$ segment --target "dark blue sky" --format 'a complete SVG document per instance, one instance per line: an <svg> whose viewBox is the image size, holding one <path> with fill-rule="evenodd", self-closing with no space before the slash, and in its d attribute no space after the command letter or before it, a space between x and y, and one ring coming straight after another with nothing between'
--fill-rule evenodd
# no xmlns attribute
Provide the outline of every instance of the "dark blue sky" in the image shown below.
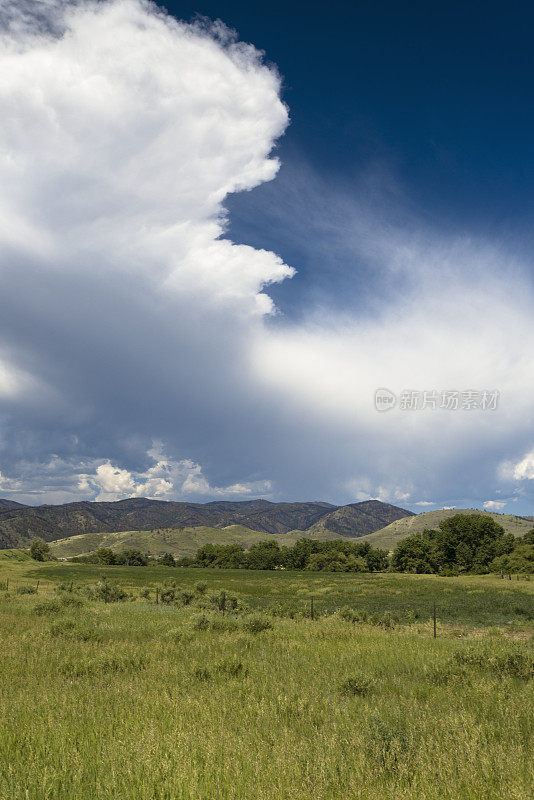
<svg viewBox="0 0 534 800"><path fill-rule="evenodd" d="M240 38L264 50L268 60L277 63L285 82L284 98L290 107L292 125L279 147L283 159L296 148L319 169L343 176L359 172L370 162L386 163L395 171L415 203L455 225L468 214L471 222L483 226L503 225L524 217L533 191L534 51L532 44L533 9L529 3L331 2L327 4L224 2L167 2L168 11L185 20L197 14L220 19L238 31Z"/></svg>
<svg viewBox="0 0 534 800"><path fill-rule="evenodd" d="M356 191L390 223L403 225L396 217L396 205L418 217L421 222L458 235L496 236L514 249L529 251L534 181L532 134L534 114L532 26L534 14L528 3L333 2L326 4L222 2L200 0L165 4L171 14L188 21L198 14L220 20L237 30L240 38L265 51L267 60L276 64L284 79L283 96L290 109L291 125L278 146L283 168L275 182L229 199L230 235L236 241L274 250L298 269L297 279L271 291L281 309L293 316L319 294L323 303L367 307L374 290L372 269L357 259L347 279L347 264L354 256L330 242L327 264L318 250L307 248L306 237L291 234L291 217L297 214L294 185L304 162L317 178L350 196ZM285 224L281 225L278 210L283 205Z"/></svg>

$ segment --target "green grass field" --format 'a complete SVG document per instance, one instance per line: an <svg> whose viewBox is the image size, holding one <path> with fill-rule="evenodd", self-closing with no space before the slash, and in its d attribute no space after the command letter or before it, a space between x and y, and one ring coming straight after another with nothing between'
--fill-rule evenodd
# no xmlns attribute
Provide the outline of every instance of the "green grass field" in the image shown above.
<svg viewBox="0 0 534 800"><path fill-rule="evenodd" d="M387 574L367 575L113 567L35 562L0 559L0 625L3 657L0 663L0 797L4 800L394 800L527 800L534 793L534 682L532 676L534 613L534 581L502 581L490 576L454 578ZM171 579L183 590L204 582L190 605L155 605L155 589ZM104 576L130 593L128 602L108 603L88 599L84 588ZM224 613L214 609L212 594L223 590L239 598L238 610ZM349 622L334 609L345 606L357 610L365 621ZM431 613L434 599L438 609L438 636L434 640ZM35 587L40 583L36 594L19 594L21 587ZM312 596L318 619L308 617ZM144 585L152 588L148 599L139 596ZM73 592L57 590L73 583Z"/></svg>

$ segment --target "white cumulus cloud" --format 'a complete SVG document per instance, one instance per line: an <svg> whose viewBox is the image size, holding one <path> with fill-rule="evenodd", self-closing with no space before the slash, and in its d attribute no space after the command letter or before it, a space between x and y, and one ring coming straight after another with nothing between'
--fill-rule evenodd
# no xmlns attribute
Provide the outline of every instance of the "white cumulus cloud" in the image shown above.
<svg viewBox="0 0 534 800"><path fill-rule="evenodd" d="M499 511L503 509L506 505L506 501L489 500L484 502L483 507L488 511Z"/></svg>

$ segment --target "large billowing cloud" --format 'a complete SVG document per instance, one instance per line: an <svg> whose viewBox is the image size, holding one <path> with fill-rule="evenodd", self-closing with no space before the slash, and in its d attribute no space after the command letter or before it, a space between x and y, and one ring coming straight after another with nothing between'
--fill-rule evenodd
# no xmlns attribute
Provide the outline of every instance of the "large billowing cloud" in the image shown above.
<svg viewBox="0 0 534 800"><path fill-rule="evenodd" d="M275 176L279 162L269 154L288 122L287 110L279 97L280 81L275 71L264 66L257 50L239 42L221 25L183 25L140 0L114 0L102 3L32 2L6 4L2 11L3 33L0 52L0 172L2 313L0 323L0 398L4 400L3 457L6 470L57 451L63 456L109 458L118 462L142 460L145 468L152 439L160 435L188 456L197 445L197 428L217 428L228 414L238 414L249 381L242 368L244 345L252 332L275 307L263 288L293 274L276 254L233 243L223 237L225 226L224 198L231 192L247 190ZM133 489L126 479L124 492Z"/></svg>
<svg viewBox="0 0 534 800"><path fill-rule="evenodd" d="M0 494L31 502L133 496L200 499L253 496L348 501L370 496L425 508L435 503L477 501L500 505L532 494L531 450L534 440L534 338L532 272L500 246L441 234L412 218L391 225L361 198L349 200L305 175L269 207L256 209L286 242L292 237L318 257L314 292L308 291L297 322L277 315L268 287L294 275L274 252L236 244L226 238L225 199L273 179L279 166L271 151L289 121L277 74L253 47L239 43L221 24L183 25L142 0L5 2L0 10L0 285ZM500 406L494 411L375 411L372 397L379 386L392 390L500 390ZM326 281L339 288L326 295Z"/></svg>

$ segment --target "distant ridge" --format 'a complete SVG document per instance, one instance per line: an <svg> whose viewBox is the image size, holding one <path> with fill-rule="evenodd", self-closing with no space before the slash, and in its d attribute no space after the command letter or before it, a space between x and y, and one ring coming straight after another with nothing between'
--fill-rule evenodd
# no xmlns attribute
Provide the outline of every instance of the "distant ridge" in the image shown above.
<svg viewBox="0 0 534 800"><path fill-rule="evenodd" d="M339 507L322 517L318 522L311 526L310 531L314 533L329 532L344 536L365 536L401 519L416 516L411 512L393 505L376 500L371 500Z"/></svg>
<svg viewBox="0 0 534 800"><path fill-rule="evenodd" d="M194 527L224 528L230 525L241 525L253 531L270 534L283 534L293 531L307 531L324 520L324 528L311 531L314 535L322 532L352 536L359 536L371 533L404 516L411 516L412 512L377 501L366 501L339 507L325 502L276 503L261 499L240 502L220 501L201 503L167 502L142 498L134 498L111 502L82 501L60 505L26 506L7 500L0 500L0 548L22 547L37 536L48 542L82 534Z"/></svg>

